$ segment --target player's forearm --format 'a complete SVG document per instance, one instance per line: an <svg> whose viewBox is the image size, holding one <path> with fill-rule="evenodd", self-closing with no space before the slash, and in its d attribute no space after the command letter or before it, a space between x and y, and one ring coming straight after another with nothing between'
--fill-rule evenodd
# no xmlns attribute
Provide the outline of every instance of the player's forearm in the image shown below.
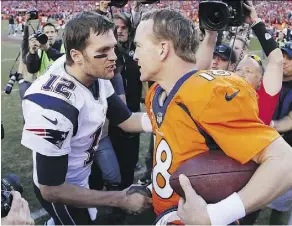
<svg viewBox="0 0 292 226"><path fill-rule="evenodd" d="M261 164L251 179L245 187L238 193L244 205L247 214L261 208L265 206L280 195L284 193L288 190L292 188L292 164L291 160L292 156L292 151L290 146L280 137L271 144L270 144L268 148L273 148L273 146L278 150L275 150L273 155L266 155L258 159ZM278 144L278 146L274 146L274 145Z"/></svg>
<svg viewBox="0 0 292 226"><path fill-rule="evenodd" d="M196 53L196 67L201 70L206 70L210 68L211 66L212 61L213 57L213 53L216 45L217 32L215 31L206 31L206 35L204 39L201 44L200 44Z"/></svg>
<svg viewBox="0 0 292 226"><path fill-rule="evenodd" d="M84 188L80 187L70 184L65 183L59 186L41 186L41 192L43 196L47 201L55 203L56 202L68 205L87 208L99 206L107 206L122 207L124 202L126 198L122 191L98 191Z"/></svg>
<svg viewBox="0 0 292 226"><path fill-rule="evenodd" d="M132 113L131 117L122 123L118 125L121 129L127 132L137 133L146 132L152 132L151 122L150 121L146 113Z"/></svg>

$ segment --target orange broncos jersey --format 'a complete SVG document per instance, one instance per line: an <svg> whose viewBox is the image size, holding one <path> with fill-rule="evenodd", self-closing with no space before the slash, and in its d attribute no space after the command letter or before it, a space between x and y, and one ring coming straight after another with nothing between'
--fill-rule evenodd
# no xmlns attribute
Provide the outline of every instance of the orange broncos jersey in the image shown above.
<svg viewBox="0 0 292 226"><path fill-rule="evenodd" d="M178 205L179 196L174 192L169 183L169 179L173 172L185 161L203 152L215 149L222 149L227 155L243 164L250 160L279 136L275 130L268 126L264 125L258 116L259 113L257 99L257 94L247 82L238 76L230 72L218 70L198 71L195 70L183 76L175 85L163 103L158 100L163 90L159 85L155 84L150 88L146 98L146 102L147 112L152 123L155 144L154 149L152 182L153 188L152 196L154 209L157 215L161 214L165 210Z"/></svg>

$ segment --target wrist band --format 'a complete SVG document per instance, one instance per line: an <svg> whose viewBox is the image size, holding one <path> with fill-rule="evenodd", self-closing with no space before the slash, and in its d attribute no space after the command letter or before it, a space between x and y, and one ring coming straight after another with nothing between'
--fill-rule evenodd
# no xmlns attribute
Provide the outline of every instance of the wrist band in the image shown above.
<svg viewBox="0 0 292 226"><path fill-rule="evenodd" d="M273 38L268 32L266 29L265 24L262 22L261 21L259 22L255 21L257 22L252 28L252 29L257 37L267 57L273 50L274 50L277 48L277 44L275 40Z"/></svg>
<svg viewBox="0 0 292 226"><path fill-rule="evenodd" d="M208 204L207 207L207 211L209 215L211 223L211 225L227 225L237 220L242 218L246 215L245 208L242 201L237 193L234 193L225 199L215 204Z"/></svg>
<svg viewBox="0 0 292 226"><path fill-rule="evenodd" d="M142 128L144 131L145 132L152 132L152 125L150 120L147 114L148 113L143 113L141 117L141 124Z"/></svg>

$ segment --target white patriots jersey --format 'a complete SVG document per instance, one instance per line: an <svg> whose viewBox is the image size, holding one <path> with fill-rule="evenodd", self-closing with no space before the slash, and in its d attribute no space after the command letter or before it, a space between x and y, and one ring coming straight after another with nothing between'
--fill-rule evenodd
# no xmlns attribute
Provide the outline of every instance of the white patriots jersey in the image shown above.
<svg viewBox="0 0 292 226"><path fill-rule="evenodd" d="M102 132L102 128L106 118L107 106L107 98L115 92L109 80L98 79L99 87L99 97L95 98L88 88L66 72L64 65L65 61L65 55L52 64L43 75L38 78L25 93L25 98L22 103L25 124L23 130L22 139L21 144L33 151L34 165L33 175L35 186L39 186L35 164L36 152L46 156L60 156L68 154L68 169L66 177L66 182L75 185L88 188L88 179L90 172L94 153L97 148L100 137Z"/></svg>

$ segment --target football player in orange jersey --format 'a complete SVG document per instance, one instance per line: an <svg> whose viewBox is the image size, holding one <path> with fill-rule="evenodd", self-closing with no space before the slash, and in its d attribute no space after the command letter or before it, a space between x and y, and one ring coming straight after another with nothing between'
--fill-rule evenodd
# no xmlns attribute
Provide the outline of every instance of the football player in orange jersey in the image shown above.
<svg viewBox="0 0 292 226"><path fill-rule="evenodd" d="M257 95L245 80L230 72L212 70L198 71L197 69L195 53L198 45L198 37L193 24L178 12L165 9L145 13L137 29L135 38L136 48L134 57L139 63L141 74L141 81L155 81L156 85L152 86L148 92L146 100L147 111L152 123L155 142L152 179L152 194L154 210L158 217L157 224L165 224L181 219L177 216L176 207L180 197L170 188L169 179L172 173L185 161L203 152L221 148L227 155L243 164L252 159L260 165L258 169L246 187L217 204L209 205L198 195L194 195L195 205L191 224L228 224L269 203L275 198L292 187L292 149L273 128L263 124L258 115Z"/></svg>

